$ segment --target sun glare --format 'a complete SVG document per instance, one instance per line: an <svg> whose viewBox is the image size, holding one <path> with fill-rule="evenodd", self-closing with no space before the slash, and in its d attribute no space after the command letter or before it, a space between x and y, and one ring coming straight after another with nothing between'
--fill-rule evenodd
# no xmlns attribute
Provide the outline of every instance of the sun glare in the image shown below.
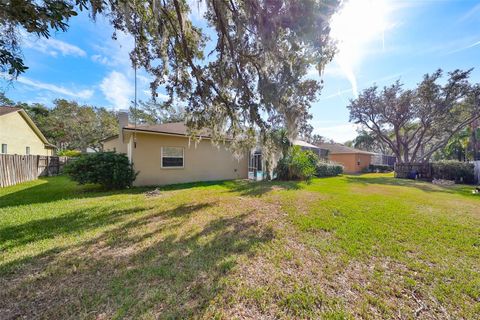
<svg viewBox="0 0 480 320"><path fill-rule="evenodd" d="M373 45L377 40L383 49L384 43L384 35L385 31L388 27L388 21L389 7L386 0L350 0L345 1L341 9L332 17L331 26L331 35L337 42L338 52L335 59L339 66L345 74L351 84L353 93L357 95L358 88L354 70L368 50L369 45Z"/></svg>

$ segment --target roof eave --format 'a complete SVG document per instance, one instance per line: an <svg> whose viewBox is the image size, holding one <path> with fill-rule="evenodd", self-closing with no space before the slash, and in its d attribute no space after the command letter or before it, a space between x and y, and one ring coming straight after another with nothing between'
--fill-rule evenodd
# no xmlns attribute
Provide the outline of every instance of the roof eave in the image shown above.
<svg viewBox="0 0 480 320"><path fill-rule="evenodd" d="M53 146L46 138L37 126L33 121L28 115L24 109L20 109L16 111L24 118L24 119L27 123L33 130L46 146Z"/></svg>
<svg viewBox="0 0 480 320"><path fill-rule="evenodd" d="M130 128L124 127L123 130L130 132L137 132L151 134L174 136L180 137L189 138L190 136L186 134L176 133L167 132L161 131L140 129ZM203 139L212 139L210 136L196 135L195 136L195 137ZM231 141L234 139L229 138L225 138L226 141Z"/></svg>

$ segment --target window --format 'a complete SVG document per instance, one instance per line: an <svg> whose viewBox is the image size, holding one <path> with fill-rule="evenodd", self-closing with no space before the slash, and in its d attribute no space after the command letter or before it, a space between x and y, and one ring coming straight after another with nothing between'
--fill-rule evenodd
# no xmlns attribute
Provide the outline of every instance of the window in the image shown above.
<svg viewBox="0 0 480 320"><path fill-rule="evenodd" d="M6 154L7 152L7 144L2 144L1 147L1 152L2 154Z"/></svg>
<svg viewBox="0 0 480 320"><path fill-rule="evenodd" d="M26 155L30 155L30 148L28 145L26 148Z"/></svg>
<svg viewBox="0 0 480 320"><path fill-rule="evenodd" d="M161 150L161 167L164 168L183 168L184 166L184 149L181 147L162 147Z"/></svg>

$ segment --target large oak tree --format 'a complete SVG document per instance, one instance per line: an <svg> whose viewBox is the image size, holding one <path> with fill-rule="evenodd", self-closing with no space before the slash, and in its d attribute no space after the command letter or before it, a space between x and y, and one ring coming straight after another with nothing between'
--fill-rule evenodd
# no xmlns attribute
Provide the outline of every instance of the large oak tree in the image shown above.
<svg viewBox="0 0 480 320"><path fill-rule="evenodd" d="M373 132L376 136L391 149L400 163L419 162L429 161L432 155L439 149L444 147L454 135L480 117L480 85L469 83L470 71L457 70L448 73L448 78L444 84L440 83L443 74L442 70L438 70L432 74L427 74L415 89L404 89L402 84L398 81L392 85L379 90L376 85L364 90L356 99L351 101L348 107L350 114L350 120Z"/></svg>
<svg viewBox="0 0 480 320"><path fill-rule="evenodd" d="M66 31L69 19L76 15L79 10L88 10L93 18L100 13L107 16L116 30L132 34L136 41L136 47L131 54L132 63L153 75L154 80L151 84L153 97L160 87L165 87L170 97L167 106L177 100L186 101L187 122L193 133L203 127L209 127L218 139L226 132L237 140L248 140L253 134L252 126L265 137L274 122L282 121L293 138L307 121L310 105L316 98L321 86L318 81L305 79L309 68L315 67L320 72L335 52L329 36L329 21L339 4L339 0L202 0L193 1L207 6L204 18L211 32L203 30L191 21L189 3L185 0L74 0L52 1L12 0L0 2L0 25L2 32L0 39L0 67L14 78L26 70L18 45L19 28L48 38L51 29ZM207 49L207 44L213 44L213 48Z"/></svg>

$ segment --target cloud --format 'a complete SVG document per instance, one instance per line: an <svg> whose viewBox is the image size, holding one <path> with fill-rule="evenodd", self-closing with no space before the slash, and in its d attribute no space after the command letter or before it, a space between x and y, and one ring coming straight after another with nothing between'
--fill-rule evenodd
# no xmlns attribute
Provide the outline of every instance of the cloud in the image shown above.
<svg viewBox="0 0 480 320"><path fill-rule="evenodd" d="M93 47L96 52L97 53L91 56L91 60L97 63L123 70L124 73L132 71L132 64L130 58L130 53L134 47L134 40L132 36L123 32L118 31L116 34L116 40L112 40L108 35L100 36L99 42L102 44L94 44Z"/></svg>
<svg viewBox="0 0 480 320"><path fill-rule="evenodd" d="M130 105L130 102L134 93L134 89L133 85L129 82L127 78L123 73L116 71L112 71L103 79L100 85L100 88L105 97L105 99L111 103L114 109L128 109Z"/></svg>
<svg viewBox="0 0 480 320"><path fill-rule="evenodd" d="M354 139L357 135L357 130L360 126L355 124L349 123L341 123L335 125L325 126L319 125L321 126L315 126L314 133L334 140L334 141L343 143L343 142Z"/></svg>
<svg viewBox="0 0 480 320"><path fill-rule="evenodd" d="M67 56L86 57L86 52L77 46L68 43L63 41L51 38L39 38L29 34L23 37L24 39L24 46L26 47L57 58L58 55Z"/></svg>
<svg viewBox="0 0 480 320"><path fill-rule="evenodd" d="M91 56L91 60L98 63L106 65L109 65L111 63L109 59L106 57L99 54L96 54Z"/></svg>
<svg viewBox="0 0 480 320"><path fill-rule="evenodd" d="M64 87L48 83L46 83L30 79L26 77L20 77L16 80L20 83L33 87L53 92L67 96L84 99L88 99L92 97L94 90L89 89L81 90L74 90L68 89Z"/></svg>
<svg viewBox="0 0 480 320"><path fill-rule="evenodd" d="M112 40L107 34L99 35L97 44L93 44L95 54L90 57L92 61L107 67L107 73L101 82L100 87L107 101L109 101L114 109L123 109L128 108L134 95L134 77L135 75L130 58L130 53L134 47L133 36L122 32L116 32L116 40ZM137 76L138 100L145 100L151 98L150 83L154 78L146 73L145 69L139 68L137 71ZM115 92L112 93L112 87Z"/></svg>

